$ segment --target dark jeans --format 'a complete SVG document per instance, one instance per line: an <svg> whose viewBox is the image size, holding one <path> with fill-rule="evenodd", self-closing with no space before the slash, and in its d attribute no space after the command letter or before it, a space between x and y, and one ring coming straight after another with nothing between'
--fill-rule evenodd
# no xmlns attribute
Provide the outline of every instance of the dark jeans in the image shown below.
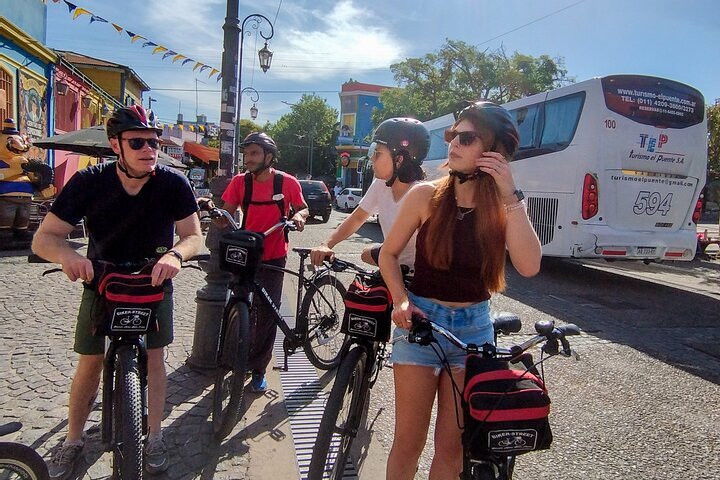
<svg viewBox="0 0 720 480"><path fill-rule="evenodd" d="M272 308L261 298L262 294L258 292L255 296L253 304L253 312L251 312L251 323L250 327L251 349L248 362L248 370L264 375L272 357L272 353L277 331L277 326L275 322L276 315ZM275 304L279 308L281 303L283 282L283 273L260 268L255 280L266 289ZM285 268L287 257L267 261L263 263Z"/></svg>

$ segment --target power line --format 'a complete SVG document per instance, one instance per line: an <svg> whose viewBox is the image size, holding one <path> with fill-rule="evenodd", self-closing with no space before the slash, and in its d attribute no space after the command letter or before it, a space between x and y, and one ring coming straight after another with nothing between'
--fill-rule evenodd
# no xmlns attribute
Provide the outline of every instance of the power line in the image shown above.
<svg viewBox="0 0 720 480"><path fill-rule="evenodd" d="M482 45L509 34L531 25L563 11L571 8L585 2L587 0L580 0L580 1L550 13L513 29L482 42L477 44L477 46Z"/></svg>
<svg viewBox="0 0 720 480"><path fill-rule="evenodd" d="M335 90L257 90L258 93L273 94L288 94L321 93L338 93L341 91ZM151 91L168 91L191 92L195 92L195 89L173 88L152 88ZM198 92L205 92L220 93L222 90L204 89L199 89Z"/></svg>

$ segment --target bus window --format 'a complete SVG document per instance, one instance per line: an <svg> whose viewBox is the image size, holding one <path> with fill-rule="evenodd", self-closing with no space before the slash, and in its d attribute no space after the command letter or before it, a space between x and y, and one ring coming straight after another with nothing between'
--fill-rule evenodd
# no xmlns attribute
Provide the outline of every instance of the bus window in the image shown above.
<svg viewBox="0 0 720 480"><path fill-rule="evenodd" d="M579 120L585 96L584 92L583 92L547 101L544 107L544 127L540 144L540 148L546 153L550 151L558 151L567 147L573 139Z"/></svg>
<svg viewBox="0 0 720 480"><path fill-rule="evenodd" d="M537 104L510 111L510 113L514 120L517 126L520 139L519 150L528 149L536 147L538 142L536 141L537 137L536 132L538 131L539 105Z"/></svg>

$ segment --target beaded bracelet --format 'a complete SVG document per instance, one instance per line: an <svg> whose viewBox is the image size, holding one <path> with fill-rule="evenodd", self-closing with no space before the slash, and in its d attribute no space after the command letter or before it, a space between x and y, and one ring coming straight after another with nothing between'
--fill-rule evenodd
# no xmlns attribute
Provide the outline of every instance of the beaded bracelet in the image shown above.
<svg viewBox="0 0 720 480"><path fill-rule="evenodd" d="M522 200L518 202L517 203L506 206L506 213L509 213L515 210L526 209L526 205L525 200Z"/></svg>

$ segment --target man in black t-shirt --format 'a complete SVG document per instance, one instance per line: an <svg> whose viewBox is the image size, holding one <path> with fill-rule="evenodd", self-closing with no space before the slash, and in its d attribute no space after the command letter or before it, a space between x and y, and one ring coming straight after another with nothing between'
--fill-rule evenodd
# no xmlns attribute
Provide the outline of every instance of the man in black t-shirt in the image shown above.
<svg viewBox="0 0 720 480"><path fill-rule="evenodd" d="M157 163L160 133L153 114L138 105L117 110L107 122L107 132L112 149L118 156L118 161L90 167L75 174L62 191L35 235L32 247L34 252L49 261L61 264L63 271L71 281L81 280L89 284L95 276L91 260L103 260L115 263L139 262L147 258L159 258L152 271L153 285L164 285L166 294L156 313L159 329L147 335L148 359L148 436L145 451L145 467L150 474L164 471L168 466L167 452L162 439L161 422L165 403L166 377L163 348L172 342L172 279L179 272L183 259L194 256L203 244L194 195L186 177ZM83 447L83 429L97 392L103 365L104 337L93 335L90 311L97 294L94 288L85 288L79 309L74 348L80 357L70 391L68 433L64 443L48 464L51 479L63 479L69 477ZM87 259L68 246L67 236L83 218L90 238ZM180 238L174 243L174 235Z"/></svg>

